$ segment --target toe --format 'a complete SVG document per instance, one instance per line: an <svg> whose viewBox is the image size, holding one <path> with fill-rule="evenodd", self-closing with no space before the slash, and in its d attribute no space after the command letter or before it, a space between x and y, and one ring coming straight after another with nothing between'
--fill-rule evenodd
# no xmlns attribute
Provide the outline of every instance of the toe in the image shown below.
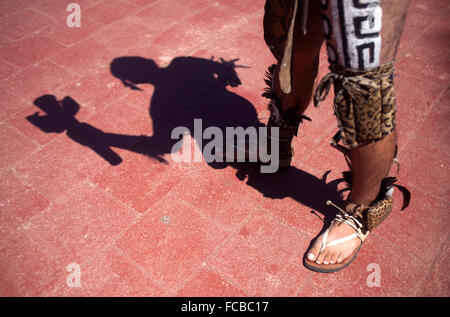
<svg viewBox="0 0 450 317"><path fill-rule="evenodd" d="M316 242L311 248L308 252L307 255L307 259L310 261L316 261L319 254L320 253L321 243Z"/></svg>
<svg viewBox="0 0 450 317"><path fill-rule="evenodd" d="M325 264L332 264L331 261L331 260L333 256L336 252L329 250L326 255L323 262Z"/></svg>
<svg viewBox="0 0 450 317"><path fill-rule="evenodd" d="M337 263L339 254L341 252L334 252L330 260L330 264L334 264Z"/></svg>
<svg viewBox="0 0 450 317"><path fill-rule="evenodd" d="M322 264L328 252L329 251L325 250L319 254L316 260L317 265L318 264Z"/></svg>

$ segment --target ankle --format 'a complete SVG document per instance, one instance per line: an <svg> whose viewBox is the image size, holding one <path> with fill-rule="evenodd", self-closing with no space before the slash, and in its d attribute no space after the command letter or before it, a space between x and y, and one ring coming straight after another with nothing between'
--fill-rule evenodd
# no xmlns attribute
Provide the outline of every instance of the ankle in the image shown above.
<svg viewBox="0 0 450 317"><path fill-rule="evenodd" d="M376 198L377 194L373 195L368 195L356 194L350 193L347 200L357 205L362 204L366 206L368 206L372 204L372 203Z"/></svg>

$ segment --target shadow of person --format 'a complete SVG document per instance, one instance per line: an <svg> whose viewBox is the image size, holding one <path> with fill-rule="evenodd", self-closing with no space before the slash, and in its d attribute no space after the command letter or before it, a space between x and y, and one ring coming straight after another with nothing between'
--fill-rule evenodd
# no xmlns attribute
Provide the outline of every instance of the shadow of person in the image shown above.
<svg viewBox="0 0 450 317"><path fill-rule="evenodd" d="M201 119L203 129L210 127L220 128L224 136L226 127L260 127L264 125L258 120L256 109L248 100L228 90L229 86L235 87L241 84L235 68L243 66L236 65L237 60L226 61L191 57L177 57L166 67L159 67L153 60L135 56L127 56L114 59L110 66L111 73L127 87L139 93L145 93L141 85L153 85L154 91L150 100L149 113L153 126L153 136L125 135L104 132L87 123L79 122L75 117L81 107L72 98L66 97L59 102L54 95L45 95L36 99L34 103L44 114L36 113L26 118L35 126L48 133L66 133L69 138L78 143L90 148L112 165L119 165L123 159L111 148L119 148L143 154L165 163L164 155L173 152L179 139L172 139L172 131L181 125L190 131L195 131L194 119ZM336 212L325 204L326 200L331 200L339 204L342 200L336 186L341 180L326 182L327 173L321 178L294 167L272 174L261 174L258 164L207 162L211 168L224 168L228 166L236 169L236 177L268 198L275 199L291 198L325 216L325 220L333 217ZM201 145L203 134L196 141Z"/></svg>
<svg viewBox="0 0 450 317"><path fill-rule="evenodd" d="M248 100L228 90L228 86L237 87L241 82L236 72L236 60L231 61L207 59L192 57L177 57L165 68L158 67L153 60L135 56L127 56L114 59L111 65L111 73L130 89L143 91L139 86L143 84L151 84L155 88L150 103L150 116L153 122L153 136L138 145L151 147L156 143L160 144L165 153L170 153L176 141L171 139L171 133L175 127L182 126L193 132L193 119L201 119L204 130L208 127L218 127L224 136L226 127L253 127L257 128L264 125L258 120L256 109ZM280 199L290 197L311 208L325 215L325 220L330 219L336 214L335 210L326 205L326 200L331 200L337 203L342 203L342 199L337 187L341 179L326 183L327 173L320 179L306 172L293 167L274 174L261 174L258 164L207 162L213 168L223 168L230 166L236 170L236 176L267 197L274 199Z"/></svg>
<svg viewBox="0 0 450 317"><path fill-rule="evenodd" d="M228 90L228 86L235 87L241 84L240 80L236 72L236 68L245 66L236 65L236 59L231 61L208 59L187 56L174 58L167 67L159 67L153 60L135 56L127 56L114 59L111 64L111 73L132 90L143 91L139 86L145 84L150 84L155 88L150 102L149 112L153 125L153 135L145 141L148 147L157 146L162 149L162 153L172 153L173 147L178 140L171 137L172 131L177 127L185 127L193 136L194 128L194 119L200 119L202 124L202 131L210 126L220 128L225 136L225 127L258 127L262 126L257 117L257 113L253 105L246 99ZM202 143L197 137L196 142ZM146 146L142 142L139 146Z"/></svg>

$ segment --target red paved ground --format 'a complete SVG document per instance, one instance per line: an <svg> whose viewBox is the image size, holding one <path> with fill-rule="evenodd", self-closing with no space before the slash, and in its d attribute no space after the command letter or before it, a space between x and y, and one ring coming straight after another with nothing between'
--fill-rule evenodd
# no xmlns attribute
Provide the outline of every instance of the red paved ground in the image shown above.
<svg viewBox="0 0 450 317"><path fill-rule="evenodd" d="M345 167L344 159L328 146L328 142L336 127L331 107L331 97L318 109L310 108L307 113L314 121L302 126L301 136L295 140L297 150L293 168L280 174L260 176L256 169L233 166L219 168L204 163L177 163L172 161L166 141L151 142L150 149L140 136L190 124L195 117L211 123L267 119L266 102L259 96L264 87L263 73L273 59L263 40L262 31L263 0L128 0L78 0L82 10L82 28L67 28L64 0L2 0L0 4L0 130L0 158L0 296L45 296L99 295L190 296L450 296L449 265L445 263L449 256L449 102L449 4L445 1L412 1L397 61L398 118L401 168L401 183L410 187L413 199L410 208L401 213L398 202L392 215L367 241L353 264L342 272L330 275L315 274L302 267L301 259L310 241L322 229L322 222L309 211L326 212L325 201L336 196L334 182ZM70 105L80 104L76 119L91 126L79 124L69 134L53 132L62 120L44 122L47 132L32 124L28 117L39 111L36 99L45 95L52 95ZM160 67L169 67L152 74L151 84L140 85L142 90L130 90L110 73L110 62L120 56L140 56L152 60ZM108 156L113 165L87 146L100 135L93 127L104 132L131 136L120 141L125 149L113 148L118 156ZM222 78L232 75L233 69L220 63L220 58L227 60L238 58L237 64L248 67L235 69L243 85L224 90ZM68 288L66 265L78 263L82 271L81 288ZM369 287L366 282L370 263L378 263L381 270L381 287ZM331 170L326 183L320 180L326 170ZM320 76L327 72L327 64L322 63ZM52 96L39 99L49 106ZM212 81L214 70L221 76ZM152 158L138 152L147 151Z"/></svg>

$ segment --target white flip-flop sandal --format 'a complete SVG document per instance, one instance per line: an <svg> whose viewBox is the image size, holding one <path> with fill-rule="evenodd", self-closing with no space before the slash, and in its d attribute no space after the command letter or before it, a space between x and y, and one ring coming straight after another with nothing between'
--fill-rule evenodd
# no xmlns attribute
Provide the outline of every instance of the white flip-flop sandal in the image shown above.
<svg viewBox="0 0 450 317"><path fill-rule="evenodd" d="M363 232L363 225L360 221L337 206L330 201L326 201L328 205L332 205L340 211L333 220L329 228L325 232L322 238L322 246L319 252L320 255L327 247L335 246L344 243L353 239L358 238L361 240L360 246L349 256L340 263L326 264L323 263L319 264L314 261L309 260L307 257L308 251L305 255L303 262L305 267L315 272L328 273L336 272L343 269L352 263L369 233L369 231ZM343 222L355 229L355 233L333 241L332 242L328 242L329 231L334 222Z"/></svg>

